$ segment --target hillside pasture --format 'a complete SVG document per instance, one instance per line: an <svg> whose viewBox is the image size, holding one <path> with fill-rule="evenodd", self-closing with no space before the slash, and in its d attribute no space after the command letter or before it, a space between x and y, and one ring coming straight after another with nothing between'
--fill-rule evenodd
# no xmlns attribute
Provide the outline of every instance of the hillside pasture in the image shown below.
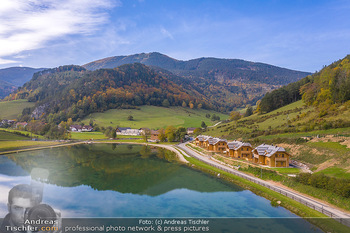
<svg viewBox="0 0 350 233"><path fill-rule="evenodd" d="M123 127L139 128L146 127L153 129L157 129L166 127L172 125L176 127L180 126L187 127L200 127L203 120L208 126L218 123L216 121L212 121L205 116L207 114L220 116L221 120L227 119L228 115L212 111L201 109L194 109L178 107L170 107L170 108L151 106L141 106L140 109L114 109L101 113L92 113L81 121L87 125L92 118L95 125L106 127L110 126L114 127L118 126ZM128 120L128 116L134 116L132 121Z"/></svg>
<svg viewBox="0 0 350 233"><path fill-rule="evenodd" d="M1 111L0 112L0 119L7 119L9 120L16 119L19 114L22 114L23 109L27 107L33 107L35 103L29 102L26 100L21 99L21 100L8 101L0 102L0 107Z"/></svg>

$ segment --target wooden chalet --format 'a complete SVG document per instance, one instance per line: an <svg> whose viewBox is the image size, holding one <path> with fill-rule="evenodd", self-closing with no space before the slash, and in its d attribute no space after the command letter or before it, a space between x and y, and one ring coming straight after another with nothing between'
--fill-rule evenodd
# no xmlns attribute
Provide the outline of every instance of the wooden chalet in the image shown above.
<svg viewBox="0 0 350 233"><path fill-rule="evenodd" d="M289 167L290 154L287 153L284 148L276 146L263 144L259 146L252 150L254 158L253 157L253 162L257 163L261 165L266 165L272 167Z"/></svg>
<svg viewBox="0 0 350 233"><path fill-rule="evenodd" d="M252 151L253 149L250 143L246 143L239 141L235 141L237 140L230 142L227 143L227 155L231 157L248 160L253 162L253 156Z"/></svg>
<svg viewBox="0 0 350 233"><path fill-rule="evenodd" d="M227 149L227 140L225 139L214 138L213 145L213 149L215 152L226 153Z"/></svg>

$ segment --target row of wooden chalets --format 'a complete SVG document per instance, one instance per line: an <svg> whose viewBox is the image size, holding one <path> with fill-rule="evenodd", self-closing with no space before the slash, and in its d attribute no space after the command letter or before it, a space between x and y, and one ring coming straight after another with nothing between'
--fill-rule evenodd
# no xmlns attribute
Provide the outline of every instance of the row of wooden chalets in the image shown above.
<svg viewBox="0 0 350 233"><path fill-rule="evenodd" d="M195 138L194 142L196 145L205 149L209 152L217 152L229 157L245 160L261 165L273 167L289 167L290 154L287 153L284 148L272 145L262 144L255 148L254 149L250 143L246 143L239 141L228 141L225 139L216 138L209 136L204 135L200 135Z"/></svg>

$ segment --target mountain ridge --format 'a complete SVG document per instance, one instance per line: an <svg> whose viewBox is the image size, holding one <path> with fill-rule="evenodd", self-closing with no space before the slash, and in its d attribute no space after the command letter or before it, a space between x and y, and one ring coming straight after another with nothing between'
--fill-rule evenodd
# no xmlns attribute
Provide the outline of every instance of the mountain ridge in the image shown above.
<svg viewBox="0 0 350 233"><path fill-rule="evenodd" d="M10 67L8 68L0 69L0 99L3 98L13 92L16 88L21 86L32 78L33 74L37 72L45 69L46 68L41 68L21 67Z"/></svg>
<svg viewBox="0 0 350 233"><path fill-rule="evenodd" d="M206 79L223 81L223 79L229 80L247 80L260 83L284 85L302 78L312 73L306 72L298 71L271 65L259 62L253 62L240 59L226 59L210 57L205 57L188 60L189 61L178 60L163 54L156 52L152 52L150 53L144 53L121 56L114 56L101 59L82 65L85 68L89 70L95 70L101 68L114 68L124 64L133 63L141 63L150 66L156 66L167 70L177 75L188 78L206 78Z"/></svg>

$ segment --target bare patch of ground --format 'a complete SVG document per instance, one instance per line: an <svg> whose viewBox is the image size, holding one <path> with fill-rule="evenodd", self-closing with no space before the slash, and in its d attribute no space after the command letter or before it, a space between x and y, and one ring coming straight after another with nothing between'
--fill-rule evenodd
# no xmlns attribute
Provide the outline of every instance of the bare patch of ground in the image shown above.
<svg viewBox="0 0 350 233"><path fill-rule="evenodd" d="M317 172L325 169L334 165L339 162L340 161L338 161L335 159L331 159L329 160L328 160L325 162L319 165L316 171L314 172Z"/></svg>

